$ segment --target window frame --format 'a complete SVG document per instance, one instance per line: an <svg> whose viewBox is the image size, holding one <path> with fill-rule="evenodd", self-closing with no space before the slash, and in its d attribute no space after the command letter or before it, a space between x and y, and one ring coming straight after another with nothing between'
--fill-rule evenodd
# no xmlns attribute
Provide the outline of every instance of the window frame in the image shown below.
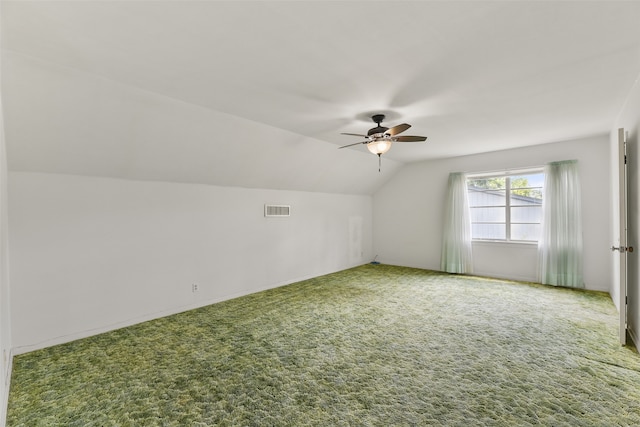
<svg viewBox="0 0 640 427"><path fill-rule="evenodd" d="M524 175L543 175L543 183L539 186L524 187L523 189L540 189L542 196L542 200L544 200L544 166L538 166L524 169L516 169L475 173L466 174L467 186L467 194L469 194L469 181L482 179L501 178L505 178L505 188L499 190L505 192L505 204L496 206L492 205L482 206L469 206L470 211L475 208L504 208L504 212L505 218L504 222L479 222L470 221L473 229L473 224L497 224L504 225L505 231L505 239L499 239L477 238L472 236L472 243L490 243L513 244L537 245L539 241L539 237L535 240L517 240L511 238L511 227L515 224L542 224L542 219L539 223L525 222L517 222L515 223L511 221L511 209L519 205L512 205L512 196L511 177L516 177Z"/></svg>

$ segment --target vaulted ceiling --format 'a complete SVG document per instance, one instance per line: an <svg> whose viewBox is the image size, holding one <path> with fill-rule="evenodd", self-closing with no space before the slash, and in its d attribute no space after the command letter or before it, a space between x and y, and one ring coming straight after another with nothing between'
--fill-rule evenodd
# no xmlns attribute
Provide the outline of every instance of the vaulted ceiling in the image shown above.
<svg viewBox="0 0 640 427"><path fill-rule="evenodd" d="M406 163L551 142L608 133L640 71L640 2L622 1L337 1L4 1L0 4L2 55L2 97L10 170L66 173L138 179L327 192L371 194ZM365 133L373 124L368 117L375 113L387 114L386 126L407 122L413 127L405 133L429 136L426 143L397 143L383 158L381 174L376 159L363 145L339 150L339 146L359 141L340 132Z"/></svg>

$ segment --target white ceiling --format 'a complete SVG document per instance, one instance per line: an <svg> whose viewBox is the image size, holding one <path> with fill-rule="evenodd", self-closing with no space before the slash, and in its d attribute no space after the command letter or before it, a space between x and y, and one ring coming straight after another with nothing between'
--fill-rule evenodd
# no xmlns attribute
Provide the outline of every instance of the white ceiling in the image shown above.
<svg viewBox="0 0 640 427"><path fill-rule="evenodd" d="M371 193L405 163L512 148L608 133L640 71L640 2L626 1L372 1L235 1L3 1L0 7L2 18L2 93L10 169L272 188L350 193ZM340 132L365 133L373 124L367 116L385 112L387 127L404 122L414 126L405 134L429 136L427 142L396 144L383 158L383 174L377 172L377 161L362 145L337 151L338 146L359 141Z"/></svg>

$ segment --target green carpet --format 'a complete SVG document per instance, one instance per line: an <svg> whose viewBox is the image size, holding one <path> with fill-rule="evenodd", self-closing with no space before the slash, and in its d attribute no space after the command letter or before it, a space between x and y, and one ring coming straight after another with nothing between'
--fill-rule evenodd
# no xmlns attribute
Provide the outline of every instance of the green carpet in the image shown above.
<svg viewBox="0 0 640 427"><path fill-rule="evenodd" d="M9 403L8 426L479 426L615 426L640 425L640 356L617 343L617 312L607 294L453 275L400 267L367 265L15 357Z"/></svg>

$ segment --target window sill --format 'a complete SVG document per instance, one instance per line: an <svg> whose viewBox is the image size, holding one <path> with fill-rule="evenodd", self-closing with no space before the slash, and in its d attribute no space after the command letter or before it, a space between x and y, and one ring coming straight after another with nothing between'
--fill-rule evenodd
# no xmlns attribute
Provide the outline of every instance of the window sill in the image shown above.
<svg viewBox="0 0 640 427"><path fill-rule="evenodd" d="M537 247L539 242L517 241L493 240L472 240L472 245L486 245L491 246L496 245L500 245L513 246L511 245L530 247Z"/></svg>

